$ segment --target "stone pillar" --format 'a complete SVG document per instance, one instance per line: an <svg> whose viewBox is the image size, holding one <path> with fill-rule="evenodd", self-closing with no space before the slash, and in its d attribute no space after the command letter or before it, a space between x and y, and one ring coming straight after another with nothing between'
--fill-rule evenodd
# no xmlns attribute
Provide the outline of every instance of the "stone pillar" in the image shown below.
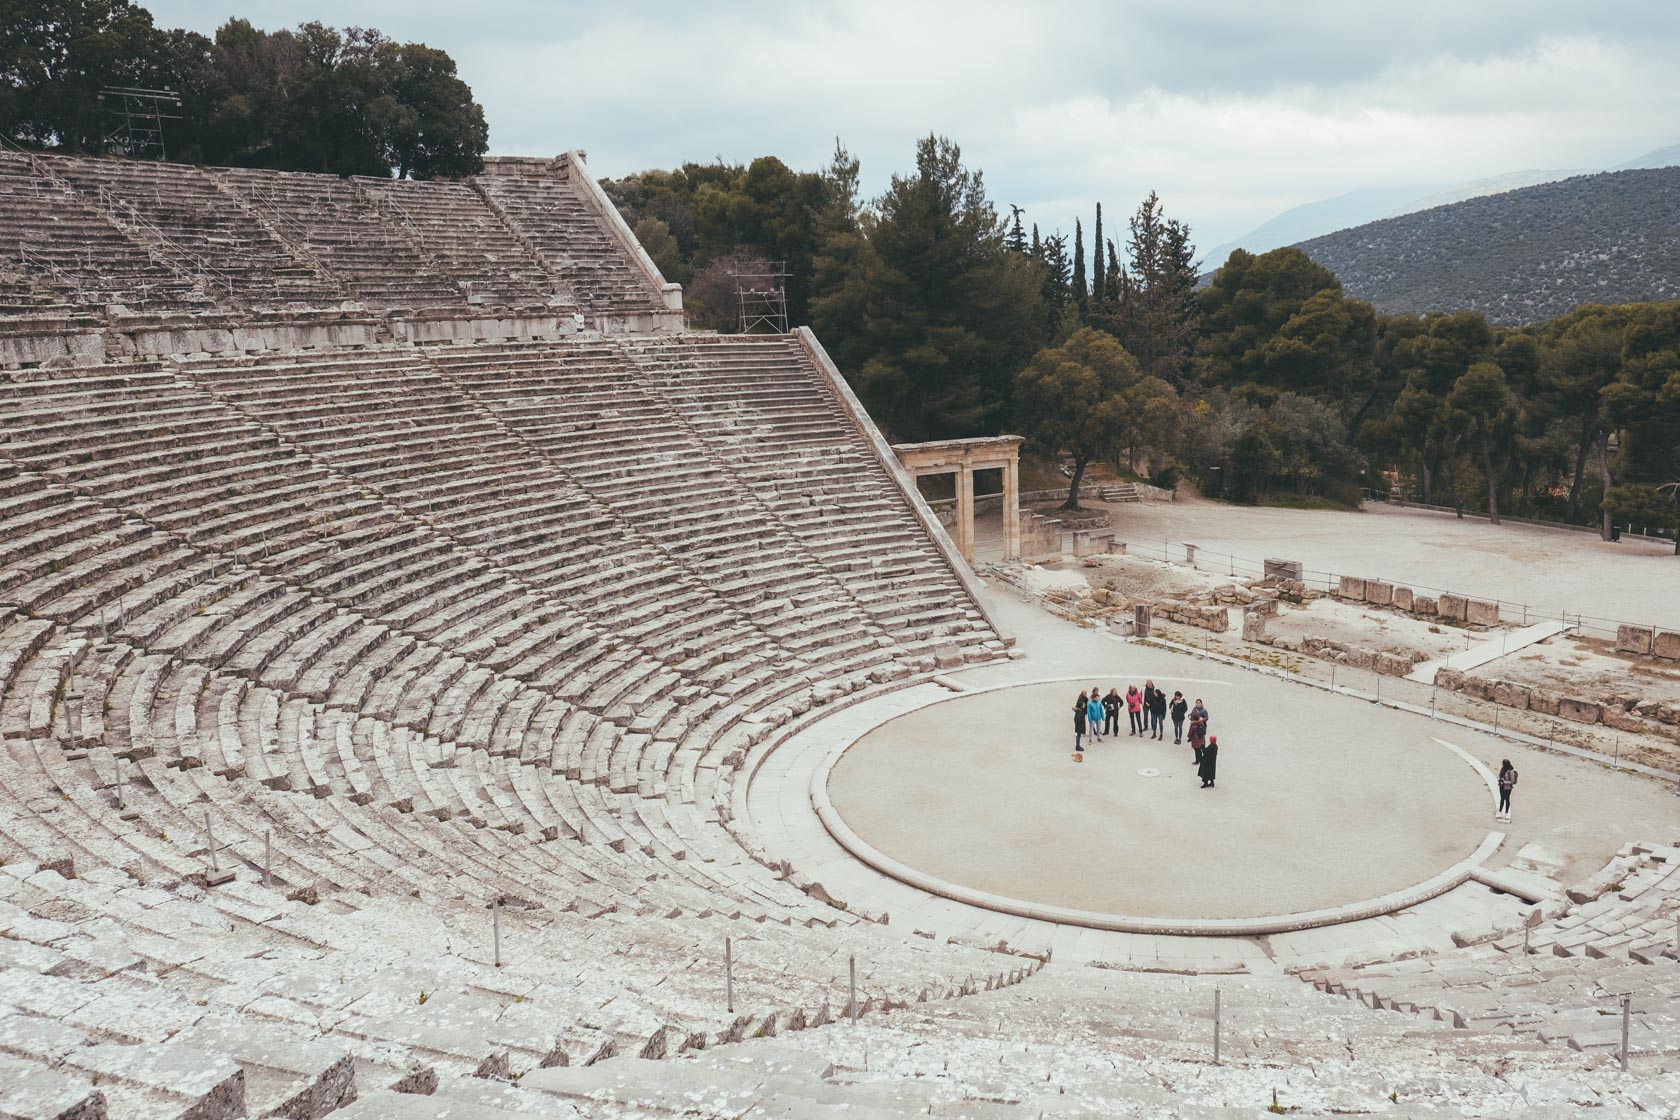
<svg viewBox="0 0 1680 1120"><path fill-rule="evenodd" d="M1012 456L1003 467L1003 491L1002 508L1004 551L1004 560L1019 560L1021 555L1021 538L1019 508L1018 456Z"/></svg>
<svg viewBox="0 0 1680 1120"><path fill-rule="evenodd" d="M974 547L974 508L973 469L965 462L959 469L956 481L956 525L958 550L966 560L972 562Z"/></svg>

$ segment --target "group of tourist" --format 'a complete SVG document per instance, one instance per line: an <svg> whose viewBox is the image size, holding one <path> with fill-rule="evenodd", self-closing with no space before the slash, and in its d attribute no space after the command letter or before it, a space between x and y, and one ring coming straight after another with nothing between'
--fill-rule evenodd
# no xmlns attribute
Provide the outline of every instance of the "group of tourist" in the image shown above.
<svg viewBox="0 0 1680 1120"><path fill-rule="evenodd" d="M1163 740L1167 718L1171 718L1175 745L1183 743L1188 736L1202 788L1213 788L1217 769L1218 737L1208 735L1209 712L1199 697L1191 705L1178 690L1170 696L1148 679L1141 690L1131 684L1123 696L1117 688L1110 688L1105 697L1096 685L1080 693L1073 708L1075 739L1074 761L1083 762L1086 736L1094 742L1120 733L1120 712L1125 711L1129 719L1130 735Z"/></svg>

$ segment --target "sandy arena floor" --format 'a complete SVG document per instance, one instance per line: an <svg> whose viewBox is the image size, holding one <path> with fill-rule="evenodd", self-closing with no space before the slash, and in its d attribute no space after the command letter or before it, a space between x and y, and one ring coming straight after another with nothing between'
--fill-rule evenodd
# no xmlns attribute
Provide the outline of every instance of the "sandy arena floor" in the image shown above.
<svg viewBox="0 0 1680 1120"><path fill-rule="evenodd" d="M1205 697L1222 744L1216 788L1201 789L1189 746L1158 742L1125 734L1087 745L1085 763L1073 762L1070 706L1083 682L1028 685L953 699L900 717L868 734L841 757L829 781L830 797L843 820L876 849L938 878L1009 897L1108 913L1153 917L1244 917L1283 914L1360 901L1419 883L1473 852L1492 826L1488 786L1467 761L1431 740L1415 722L1378 718L1392 713L1349 712L1347 704L1257 678L1175 682L1162 673L1156 683Z"/></svg>

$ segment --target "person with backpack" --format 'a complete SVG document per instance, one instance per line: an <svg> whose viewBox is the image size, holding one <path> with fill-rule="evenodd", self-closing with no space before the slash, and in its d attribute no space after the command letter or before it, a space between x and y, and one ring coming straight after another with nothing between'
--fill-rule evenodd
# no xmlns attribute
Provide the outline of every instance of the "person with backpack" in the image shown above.
<svg viewBox="0 0 1680 1120"><path fill-rule="evenodd" d="M1153 700L1147 707L1147 711L1150 729L1155 740L1160 740L1164 738L1164 728L1168 702L1166 694L1163 689L1155 689Z"/></svg>
<svg viewBox="0 0 1680 1120"><path fill-rule="evenodd" d="M1496 813L1496 819L1510 821L1510 803L1511 793L1518 781L1518 772L1508 759L1503 759L1497 782L1499 797L1499 807Z"/></svg>
<svg viewBox="0 0 1680 1120"><path fill-rule="evenodd" d="M1181 692L1175 690L1170 705L1170 712L1175 734L1175 745L1182 744L1185 721L1189 706L1187 701L1183 697Z"/></svg>
<svg viewBox="0 0 1680 1120"><path fill-rule="evenodd" d="M1127 687L1126 703L1129 715L1131 734L1135 736L1143 734L1142 703L1142 695L1135 685Z"/></svg>
<svg viewBox="0 0 1680 1120"><path fill-rule="evenodd" d="M1102 701L1102 705L1104 713L1104 735L1118 735L1120 713L1123 703L1117 688L1111 688Z"/></svg>
<svg viewBox="0 0 1680 1120"><path fill-rule="evenodd" d="M1073 708L1075 739L1075 747L1074 760L1082 762L1082 740L1087 730L1087 695L1082 690Z"/></svg>

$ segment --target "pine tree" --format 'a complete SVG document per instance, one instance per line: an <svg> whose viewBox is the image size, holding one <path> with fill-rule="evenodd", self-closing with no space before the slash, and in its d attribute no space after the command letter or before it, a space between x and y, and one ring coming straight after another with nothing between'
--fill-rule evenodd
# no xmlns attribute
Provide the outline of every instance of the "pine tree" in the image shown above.
<svg viewBox="0 0 1680 1120"><path fill-rule="evenodd" d="M1088 309L1088 293L1082 227L1077 218L1073 254L1072 294L1082 313Z"/></svg>
<svg viewBox="0 0 1680 1120"><path fill-rule="evenodd" d="M1106 299L1105 270L1103 260L1104 242L1102 226L1102 206L1099 201L1096 205L1096 216L1093 237L1093 257L1091 277L1091 302L1100 305Z"/></svg>
<svg viewBox="0 0 1680 1120"><path fill-rule="evenodd" d="M1022 217L1023 211L1021 207L1011 204L1012 217L1010 229L1006 239L1006 247L1013 252L1025 255L1028 250L1028 245L1023 228Z"/></svg>

